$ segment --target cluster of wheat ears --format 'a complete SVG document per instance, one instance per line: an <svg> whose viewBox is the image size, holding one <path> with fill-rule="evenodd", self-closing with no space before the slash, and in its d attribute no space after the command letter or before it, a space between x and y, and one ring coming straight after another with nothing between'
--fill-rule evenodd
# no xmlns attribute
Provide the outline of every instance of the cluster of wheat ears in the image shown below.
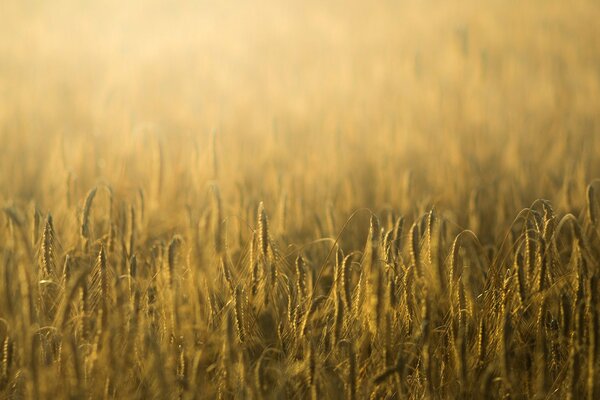
<svg viewBox="0 0 600 400"><path fill-rule="evenodd" d="M518 214L498 247L482 246L473 231L452 232L445 219L432 208L413 222L391 211L371 216L368 237L364 247L344 252L336 239L329 240L325 257L308 259L301 248L286 253L271 230L268 210L260 202L249 234L232 239L225 231L222 201L216 183L209 188L210 206L198 223L166 240L149 238L145 232L145 199L141 190L132 203L118 202L109 186L100 186L90 191L78 208L79 231L67 249L50 213L43 215L37 208L4 207L1 240L0 396L4 398L277 398L599 398L599 295L600 209L597 196L598 182L587 187L587 205L580 215L559 214L547 200L538 200ZM100 197L105 207L96 206Z"/></svg>
<svg viewBox="0 0 600 400"><path fill-rule="evenodd" d="M385 0L177 0L0 0L0 400L191 399L407 399L600 400L600 179L600 105L600 0Z"/></svg>

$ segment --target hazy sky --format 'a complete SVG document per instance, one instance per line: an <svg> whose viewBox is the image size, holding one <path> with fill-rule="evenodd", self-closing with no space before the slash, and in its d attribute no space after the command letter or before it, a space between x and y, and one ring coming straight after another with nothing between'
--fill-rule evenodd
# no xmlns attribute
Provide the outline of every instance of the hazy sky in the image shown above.
<svg viewBox="0 0 600 400"><path fill-rule="evenodd" d="M593 114L599 90L600 29L595 23L599 7L588 1L563 2L557 1L385 1L368 3L356 1L127 1L84 1L60 0L51 2L35 1L3 1L0 5L0 98L4 116L24 113L42 121L60 117L61 113L93 123L105 120L107 115L143 123L173 124L175 128L193 120L209 126L236 125L235 119L242 114L245 127L272 125L273 121L298 130L313 129L315 124L334 130L345 124L364 129L382 124L391 128L403 127L426 132L452 131L466 124L485 128L482 132L507 131L512 120L520 124L526 118L570 113Z"/></svg>

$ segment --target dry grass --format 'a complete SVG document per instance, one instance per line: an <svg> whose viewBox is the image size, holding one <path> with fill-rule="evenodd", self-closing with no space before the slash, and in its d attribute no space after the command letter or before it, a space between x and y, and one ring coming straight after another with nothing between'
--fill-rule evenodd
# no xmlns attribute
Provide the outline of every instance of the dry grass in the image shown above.
<svg viewBox="0 0 600 400"><path fill-rule="evenodd" d="M11 0L0 7L0 339L0 399L100 398L189 399L201 398L576 399L600 399L600 180L600 76L599 7L593 1L461 2L459 6L431 1L382 2L369 7L358 2L222 2L214 5L152 1L124 6L112 1L84 5L65 0L51 6Z"/></svg>

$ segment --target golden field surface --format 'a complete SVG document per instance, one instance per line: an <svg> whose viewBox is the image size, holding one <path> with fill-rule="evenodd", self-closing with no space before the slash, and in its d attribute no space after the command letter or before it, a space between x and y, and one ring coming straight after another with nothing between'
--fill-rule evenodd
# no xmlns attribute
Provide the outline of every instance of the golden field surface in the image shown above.
<svg viewBox="0 0 600 400"><path fill-rule="evenodd" d="M600 179L600 100L600 3L591 0L339 1L304 0L144 1L4 0L0 10L0 399L600 399Z"/></svg>

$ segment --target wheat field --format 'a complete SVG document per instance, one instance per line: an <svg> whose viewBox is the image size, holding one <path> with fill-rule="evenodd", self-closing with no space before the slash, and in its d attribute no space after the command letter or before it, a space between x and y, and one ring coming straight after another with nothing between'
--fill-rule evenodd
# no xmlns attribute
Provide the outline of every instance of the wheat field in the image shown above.
<svg viewBox="0 0 600 400"><path fill-rule="evenodd" d="M600 23L600 4L591 0L471 0L327 1L305 0L141 1L3 0L0 11L0 399L600 399Z"/></svg>

